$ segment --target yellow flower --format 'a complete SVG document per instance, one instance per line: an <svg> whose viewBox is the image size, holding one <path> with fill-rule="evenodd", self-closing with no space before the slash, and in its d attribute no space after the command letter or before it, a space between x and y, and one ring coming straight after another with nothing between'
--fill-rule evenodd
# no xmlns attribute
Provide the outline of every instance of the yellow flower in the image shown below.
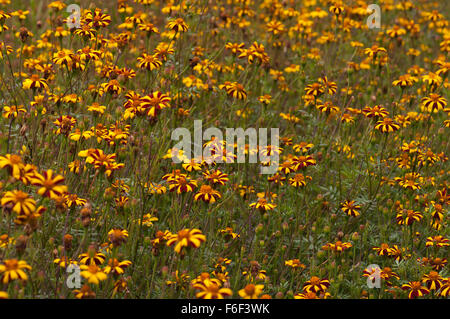
<svg viewBox="0 0 450 319"><path fill-rule="evenodd" d="M210 203L215 203L217 199L222 197L220 193L212 188L211 186L207 185L202 185L199 191L194 197L196 201L201 199L205 202Z"/></svg>
<svg viewBox="0 0 450 319"><path fill-rule="evenodd" d="M201 243L206 241L206 238L199 229L183 229L176 234L172 235L167 242L167 246L172 246L170 245L176 244L174 248L175 252L180 253L183 247L193 247L198 248L201 244Z"/></svg>
<svg viewBox="0 0 450 319"><path fill-rule="evenodd" d="M293 268L303 268L303 269L307 267L298 260L300 259L291 259L293 260L289 260L285 261L285 265L288 266L292 267Z"/></svg>
<svg viewBox="0 0 450 319"><path fill-rule="evenodd" d="M113 245L115 246L119 246L126 241L129 235L127 230L115 229L113 229L108 232L108 238Z"/></svg>
<svg viewBox="0 0 450 319"><path fill-rule="evenodd" d="M27 89L25 90L32 89L45 89L47 90L49 88L46 80L45 79L41 79L38 75L34 74L29 78L24 80L23 83L23 89Z"/></svg>
<svg viewBox="0 0 450 319"><path fill-rule="evenodd" d="M16 259L11 259L7 260L4 260L3 264L0 264L0 274L2 274L1 281L5 284L9 283L10 281L19 279L20 280L26 281L28 278L27 274L25 273L23 269L31 270L32 268L24 261L20 261Z"/></svg>
<svg viewBox="0 0 450 319"><path fill-rule="evenodd" d="M142 220L142 224L148 227L149 227L153 226L153 222L159 221L158 220L158 218L154 216L150 213L144 215ZM140 219L139 219L135 221L138 223L140 223Z"/></svg>
<svg viewBox="0 0 450 319"><path fill-rule="evenodd" d="M184 21L182 18L179 18L168 22L166 26L166 28L176 32L185 32L188 30L188 26Z"/></svg>
<svg viewBox="0 0 450 319"><path fill-rule="evenodd" d="M24 164L20 156L13 154L7 154L4 156L0 156L0 168L7 168L10 175L17 179L20 179L21 175L21 171L24 166Z"/></svg>
<svg viewBox="0 0 450 319"><path fill-rule="evenodd" d="M65 194L68 189L66 185L61 185L64 181L64 177L58 175L54 175L53 171L51 170L44 171L42 175L37 172L31 181L32 185L40 186L42 187L38 190L38 194L42 196L47 197L54 199L59 197Z"/></svg>
<svg viewBox="0 0 450 319"><path fill-rule="evenodd" d="M51 2L48 6L48 7L59 11L65 8L66 6L66 4L60 1L55 1Z"/></svg>
<svg viewBox="0 0 450 319"><path fill-rule="evenodd" d="M201 282L198 283L193 285L194 288L201 290L201 291L196 294L197 299L198 298L205 299L224 299L224 296L231 296L232 294L232 290L228 288L222 288L218 282L217 281L213 281L207 278Z"/></svg>
<svg viewBox="0 0 450 319"><path fill-rule="evenodd" d="M262 211L266 211L274 209L276 206L276 205L269 202L264 198L262 197L257 200L257 201L250 204L249 205L250 207L262 210Z"/></svg>
<svg viewBox="0 0 450 319"><path fill-rule="evenodd" d="M122 274L124 273L124 269L131 265L133 263L132 262L127 260L121 261L121 262L114 258L115 259L111 259L108 261L108 265L105 267L104 272L108 274L110 273L117 274Z"/></svg>
<svg viewBox="0 0 450 319"><path fill-rule="evenodd" d="M4 106L3 109L3 115L1 115L5 118L16 118L21 113L25 113L27 112L23 105L18 105L20 106Z"/></svg>
<svg viewBox="0 0 450 319"><path fill-rule="evenodd" d="M100 281L106 280L107 276L98 266L94 264L89 264L91 265L82 265L81 264L80 269L84 270L79 274L84 278L88 279L88 283L92 283L98 285Z"/></svg>
<svg viewBox="0 0 450 319"><path fill-rule="evenodd" d="M75 294L76 299L84 299L95 298L95 294L96 295L89 286L90 285L82 285L84 286L80 289L77 289L72 292Z"/></svg>
<svg viewBox="0 0 450 319"><path fill-rule="evenodd" d="M96 113L104 114L104 112L106 108L107 107L99 104L100 103L95 102L91 105L87 107L87 110L91 112L98 112Z"/></svg>
<svg viewBox="0 0 450 319"><path fill-rule="evenodd" d="M1 200L1 206L11 205L11 210L18 214L29 214L35 211L36 207L36 201L32 198L26 193L19 190L12 190L14 191L9 191L5 193Z"/></svg>
<svg viewBox="0 0 450 319"><path fill-rule="evenodd" d="M243 289L239 290L239 292L238 292L241 297L245 299L258 299L258 298L262 291L264 287L264 285L259 285L249 284Z"/></svg>

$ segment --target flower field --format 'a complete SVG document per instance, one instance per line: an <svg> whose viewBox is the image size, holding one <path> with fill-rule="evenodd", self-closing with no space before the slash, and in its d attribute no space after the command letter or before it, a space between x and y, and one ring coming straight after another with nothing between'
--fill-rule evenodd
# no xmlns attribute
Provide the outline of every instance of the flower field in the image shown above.
<svg viewBox="0 0 450 319"><path fill-rule="evenodd" d="M450 113L449 98L450 6L446 1L406 0L380 0L373 4L362 0L122 0L100 1L0 0L0 299L110 299L196 298L201 299L447 299L450 295L449 241L450 167ZM259 141L229 139L229 128L260 132ZM195 139L191 150L178 147L178 131ZM262 130L279 133L263 141ZM200 141L196 129L196 121L201 121Z"/></svg>

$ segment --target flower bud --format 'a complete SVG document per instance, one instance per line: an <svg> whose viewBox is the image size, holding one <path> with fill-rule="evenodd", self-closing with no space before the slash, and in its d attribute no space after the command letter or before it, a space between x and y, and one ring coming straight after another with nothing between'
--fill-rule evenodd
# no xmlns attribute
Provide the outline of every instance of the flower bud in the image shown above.
<svg viewBox="0 0 450 319"><path fill-rule="evenodd" d="M66 251L70 250L72 247L73 236L69 234L65 234L67 235L64 235L63 240L64 247Z"/></svg>

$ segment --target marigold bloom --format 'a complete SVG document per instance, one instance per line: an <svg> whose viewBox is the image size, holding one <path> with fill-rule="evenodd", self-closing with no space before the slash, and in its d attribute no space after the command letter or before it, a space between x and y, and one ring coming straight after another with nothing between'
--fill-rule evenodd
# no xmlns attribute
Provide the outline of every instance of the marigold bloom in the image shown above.
<svg viewBox="0 0 450 319"><path fill-rule="evenodd" d="M399 185L406 189L416 190L421 188L419 183L418 180L422 183L422 178L419 173L407 173L403 178L397 177L393 179L398 182Z"/></svg>
<svg viewBox="0 0 450 319"><path fill-rule="evenodd" d="M209 182L213 184L224 185L229 179L227 174L219 170L216 170L212 171L207 171L203 173L203 175Z"/></svg>
<svg viewBox="0 0 450 319"><path fill-rule="evenodd" d="M317 276L313 276L309 279L311 280L306 281L303 287L304 291L307 292L311 292L311 291L316 293L321 292L325 292L328 288L330 285L330 283L328 279L321 279Z"/></svg>
<svg viewBox="0 0 450 319"><path fill-rule="evenodd" d="M78 262L67 257L61 256L63 257L55 258L53 261L53 263L58 265L63 268L65 268L70 265L78 265Z"/></svg>
<svg viewBox="0 0 450 319"><path fill-rule="evenodd" d="M423 275L422 280L422 282L426 284L427 288L430 290L439 290L443 284L443 279L438 272L434 271L430 271L430 273Z"/></svg>
<svg viewBox="0 0 450 319"><path fill-rule="evenodd" d="M329 11L337 16L341 15L344 11L344 7L342 3L343 2L337 1L333 1L331 6L329 7Z"/></svg>
<svg viewBox="0 0 450 319"><path fill-rule="evenodd" d="M176 180L180 177L186 177L188 176L180 171L182 170L180 170L176 169L178 170L174 170L170 173L166 174L162 177L162 180L164 180L168 182L171 182ZM168 154L168 157L166 158L171 158L172 155L170 154ZM172 153L170 149L168 153Z"/></svg>
<svg viewBox="0 0 450 319"><path fill-rule="evenodd" d="M92 149L90 150L81 151L78 155L83 157L87 157L86 162L88 163L92 163L96 169L104 169L107 176L111 174L113 170L117 170L123 167L124 165L115 161L116 155L115 153L111 154L105 154L102 150L98 149Z"/></svg>
<svg viewBox="0 0 450 319"><path fill-rule="evenodd" d="M172 30L176 32L187 32L188 30L188 26L184 21L182 18L178 18L171 21L170 21L166 24L166 28Z"/></svg>
<svg viewBox="0 0 450 319"><path fill-rule="evenodd" d="M90 27L98 28L107 26L112 22L111 18L108 14L102 13L101 9L95 8L94 12L90 11L85 15L84 22Z"/></svg>
<svg viewBox="0 0 450 319"><path fill-rule="evenodd" d="M25 108L21 105L17 106L13 105L14 106L4 106L2 112L3 110L3 112L2 116L5 118L16 118L18 117L20 113L25 113L27 112Z"/></svg>
<svg viewBox="0 0 450 319"><path fill-rule="evenodd" d="M167 286L177 286L177 288L181 288L182 290L186 290L188 283L189 285L190 276L184 272L180 273L177 269L173 275L172 273L173 280L167 280L166 283ZM192 285L198 284L202 284L202 283L205 279L209 279L209 273L204 273L208 276L204 276L203 277L203 272L202 275L191 281ZM220 285L220 283L215 280L210 280L213 281L215 284Z"/></svg>
<svg viewBox="0 0 450 319"><path fill-rule="evenodd" d="M196 180L192 180L188 177L181 176L173 180L169 181L169 190L171 191L175 191L179 194L187 192L192 192L197 185L197 181Z"/></svg>
<svg viewBox="0 0 450 319"><path fill-rule="evenodd" d="M316 160L310 155L302 155L300 156L294 156L291 161L295 171L299 171L297 170L302 169L309 167L307 166L312 166L316 165Z"/></svg>
<svg viewBox="0 0 450 319"><path fill-rule="evenodd" d="M390 248L388 244L387 243L383 243L378 247L371 248L376 251L379 256L384 256L389 254L390 250Z"/></svg>
<svg viewBox="0 0 450 319"><path fill-rule="evenodd" d="M292 178L289 178L289 184L295 187L302 187L306 185L306 181L307 179L311 180L313 179L309 176L304 176L304 175L300 173L296 173Z"/></svg>
<svg viewBox="0 0 450 319"><path fill-rule="evenodd" d="M306 292L298 293L294 295L294 299L320 299L318 295L314 292L312 291L308 291L310 292Z"/></svg>
<svg viewBox="0 0 450 319"><path fill-rule="evenodd" d="M27 281L28 277L24 270L27 269L31 271L32 267L22 260L12 259L8 259L3 261L0 265L1 282L4 284L8 284L10 282L14 280L18 280Z"/></svg>
<svg viewBox="0 0 450 319"><path fill-rule="evenodd" d="M350 216L356 217L360 215L360 212L361 206L356 204L357 203L353 200L349 201L347 200L342 203L341 204L341 210L345 213Z"/></svg>
<svg viewBox="0 0 450 319"><path fill-rule="evenodd" d="M386 280L386 283L389 287L391 284L389 280L393 278L399 280L400 278L398 274L392 271L393 270L389 267L384 267L381 271L381 278Z"/></svg>
<svg viewBox="0 0 450 319"><path fill-rule="evenodd" d="M155 117L157 114L161 109L170 107L170 103L171 99L167 94L164 94L158 91L154 91L150 95L142 97L140 100L141 102L140 107L145 110L147 111L147 115L153 117Z"/></svg>
<svg viewBox="0 0 450 319"><path fill-rule="evenodd" d="M158 29L154 24L148 22L146 23L139 23L138 26L139 30L147 32L148 34L155 33L160 33Z"/></svg>
<svg viewBox="0 0 450 319"><path fill-rule="evenodd" d="M441 258L437 257L435 258L426 259L428 260L423 264L429 264L432 268L434 270L439 271L443 269L446 265L448 262L449 261L445 258Z"/></svg>
<svg viewBox="0 0 450 319"><path fill-rule="evenodd" d="M410 225L414 222L418 222L423 218L423 214L419 212L412 210L401 210L397 213L396 217L397 223L400 225Z"/></svg>
<svg viewBox="0 0 450 319"><path fill-rule="evenodd" d="M436 235L438 236L429 237L427 238L426 245L428 247L432 246L441 247L445 247L450 246L450 240L446 238L441 235Z"/></svg>
<svg viewBox="0 0 450 319"><path fill-rule="evenodd" d="M229 82L228 82L223 85L223 86L229 96L233 96L232 97L237 99L244 100L247 98L247 93L244 87L240 84L236 82L231 83Z"/></svg>
<svg viewBox="0 0 450 319"><path fill-rule="evenodd" d="M47 90L49 88L48 85L47 81L45 79L41 79L38 75L34 74L29 78L24 80L23 83L23 89L28 89L39 90L43 89Z"/></svg>
<svg viewBox="0 0 450 319"><path fill-rule="evenodd" d="M11 210L18 214L30 214L34 212L36 208L36 204L35 200L26 193L19 190L12 190L14 191L9 191L5 193L1 200L1 205L4 206L11 205Z"/></svg>
<svg viewBox="0 0 450 319"><path fill-rule="evenodd" d="M424 295L429 293L430 291L426 287L422 286L420 281L413 281L406 284L402 285L401 289L409 291L408 296L409 299L414 299L418 297L424 296Z"/></svg>
<svg viewBox="0 0 450 319"><path fill-rule="evenodd" d="M4 235L0 235L0 248L6 248L8 245L13 244L14 244L14 238L7 235L8 234L2 234Z"/></svg>
<svg viewBox="0 0 450 319"><path fill-rule="evenodd" d="M342 252L347 249L352 247L352 244L348 242L344 242L338 241L335 243L328 243L321 248L324 250L332 250L339 253Z"/></svg>
<svg viewBox="0 0 450 319"><path fill-rule="evenodd" d="M414 83L418 81L418 79L417 78L410 75L411 74L405 74L407 75L402 75L396 80L392 82L392 85L396 86L400 86L402 89L413 85Z"/></svg>
<svg viewBox="0 0 450 319"><path fill-rule="evenodd" d="M396 245L394 245L390 248L389 249L388 256L392 258L397 261L401 261L402 260L410 257L410 254L405 254L406 250L405 248L400 248Z"/></svg>
<svg viewBox="0 0 450 319"><path fill-rule="evenodd" d="M443 282L439 292L439 296L446 297L447 299L450 295L450 278L446 278L446 279L441 282Z"/></svg>
<svg viewBox="0 0 450 319"><path fill-rule="evenodd" d="M193 285L194 289L202 290L196 294L196 297L202 299L224 299L225 296L231 296L232 294L232 290L228 288L224 288L222 287L216 282L209 279L205 279L205 280L199 283Z"/></svg>
<svg viewBox="0 0 450 319"><path fill-rule="evenodd" d="M307 85L305 88L305 92L308 96L309 95L316 97L324 93L325 91L325 90L322 84L318 83L312 83L314 84Z"/></svg>
<svg viewBox="0 0 450 319"><path fill-rule="evenodd" d="M318 110L319 110L323 113L331 114L333 113L337 113L340 111L339 107L336 106L331 102L328 101L322 104L319 104L316 106Z"/></svg>
<svg viewBox="0 0 450 319"><path fill-rule="evenodd" d="M370 48L366 48L364 51L365 54L374 59L381 53L387 54L387 50L386 49L375 44Z"/></svg>
<svg viewBox="0 0 450 319"><path fill-rule="evenodd" d="M151 55L144 53L143 55L137 58L138 62L138 67L152 71L152 70L160 68L162 65L162 63L156 55Z"/></svg>
<svg viewBox="0 0 450 319"><path fill-rule="evenodd" d="M255 60L260 64L268 64L270 59L267 53L265 52L265 48L263 44L260 44L255 41L251 45L249 49L242 49L242 50L238 57L241 58L247 58L248 63L252 64Z"/></svg>
<svg viewBox="0 0 450 319"><path fill-rule="evenodd" d="M266 211L273 210L276 206L275 204L271 203L268 202L266 198L260 197L257 201L250 204L249 205L250 207L258 209L262 211Z"/></svg>
<svg viewBox="0 0 450 319"><path fill-rule="evenodd" d="M164 185L151 182L147 183L145 183L144 186L150 194L165 194L167 190L167 189Z"/></svg>
<svg viewBox="0 0 450 319"><path fill-rule="evenodd" d="M101 86L104 90L106 92L112 94L119 94L122 92L122 88L119 82L115 79L113 79L106 83L102 83Z"/></svg>
<svg viewBox="0 0 450 319"><path fill-rule="evenodd" d="M115 258L108 260L107 266L104 268L104 272L107 274L111 273L113 274L117 274L119 275L124 273L125 269L131 265L133 263L132 262L127 260L121 261Z"/></svg>
<svg viewBox="0 0 450 319"><path fill-rule="evenodd" d="M291 161L289 160L287 160L280 164L278 170L287 175L288 174L294 171L294 167Z"/></svg>
<svg viewBox="0 0 450 319"><path fill-rule="evenodd" d="M383 118L388 116L389 114L389 113L384 107L377 105L373 106L375 107L366 106L362 111L365 116L369 118L376 117L374 118L381 117Z"/></svg>
<svg viewBox="0 0 450 319"><path fill-rule="evenodd" d="M267 32L274 34L272 35L277 35L284 32L286 30L285 27L282 22L274 20L272 21L270 21L266 24L266 28Z"/></svg>
<svg viewBox="0 0 450 319"><path fill-rule="evenodd" d="M89 285L85 284L79 289L73 290L73 294L74 293L76 298L79 299L90 299L95 298L96 294L92 290Z"/></svg>
<svg viewBox="0 0 450 319"><path fill-rule="evenodd" d="M258 101L259 101L264 104L267 105L270 103L272 97L269 95L264 95L259 97L258 96Z"/></svg>
<svg viewBox="0 0 450 319"><path fill-rule="evenodd" d="M216 202L216 200L222 197L220 193L212 188L211 186L207 185L202 185L199 191L194 197L195 200L203 200L203 201L208 203L212 203Z"/></svg>
<svg viewBox="0 0 450 319"><path fill-rule="evenodd" d="M94 39L97 32L95 29L87 24L85 24L80 27L82 28L77 28L74 32L75 35L77 35L90 39Z"/></svg>
<svg viewBox="0 0 450 319"><path fill-rule="evenodd" d="M243 271L242 274L248 280L252 282L257 281L264 281L267 276L267 271L262 269L260 269L260 265L256 261L252 261L251 264L250 269Z"/></svg>
<svg viewBox="0 0 450 319"><path fill-rule="evenodd" d="M152 243L153 247L157 247L165 241L169 240L173 235L170 231L167 230L163 232L161 231L157 231L155 235L155 237L152 241Z"/></svg>
<svg viewBox="0 0 450 319"><path fill-rule="evenodd" d="M106 258L105 254L90 249L87 253L80 254L78 258L80 259L79 262L84 265L90 265L92 264L99 265L103 264Z"/></svg>
<svg viewBox="0 0 450 319"><path fill-rule="evenodd" d="M21 175L21 170L24 166L24 162L23 164L21 157L19 155L11 154L7 154L4 156L0 156L0 168L6 168L11 176L17 179L20 179Z"/></svg>
<svg viewBox="0 0 450 319"><path fill-rule="evenodd" d="M142 225L149 227L153 226L153 222L158 221L159 219L151 214L152 213L148 213L143 216L142 220ZM141 221L139 218L138 220L135 221L138 223L140 223Z"/></svg>
<svg viewBox="0 0 450 319"><path fill-rule="evenodd" d="M225 236L227 240L231 239L235 239L240 237L240 235L232 231L234 230L230 227L226 227L225 229L222 229L218 231Z"/></svg>
<svg viewBox="0 0 450 319"><path fill-rule="evenodd" d="M62 49L64 50L59 51L53 55L53 63L57 64L58 65L66 65L67 67L71 66L71 65L73 61L74 55L73 51L66 49Z"/></svg>
<svg viewBox="0 0 450 319"><path fill-rule="evenodd" d="M399 129L400 129L400 125L393 120L393 119L385 117L386 118L384 118L376 123L375 128L383 133L388 133L396 131Z"/></svg>
<svg viewBox="0 0 450 319"><path fill-rule="evenodd" d="M53 199L63 195L66 193L68 189L67 186L61 184L64 182L64 177L59 175L55 175L51 169L46 171L45 170L42 174L36 173L31 180L32 185L41 186L38 191L38 194L42 196L51 198Z"/></svg>
<svg viewBox="0 0 450 319"><path fill-rule="evenodd" d="M289 260L285 261L285 265L289 266L295 269L296 268L301 268L303 269L307 267L305 265L301 263L299 259L291 259L293 260Z"/></svg>
<svg viewBox="0 0 450 319"><path fill-rule="evenodd" d="M248 284L242 289L238 292L240 296L244 299L258 299L264 288L264 285L260 285Z"/></svg>
<svg viewBox="0 0 450 319"><path fill-rule="evenodd" d="M232 53L232 54L236 55L242 53L245 45L244 43L235 43L228 42L225 46L226 49L231 51Z"/></svg>
<svg viewBox="0 0 450 319"><path fill-rule="evenodd" d="M431 93L429 96L422 98L421 103L422 101L422 105L428 112L432 113L433 112L437 112L444 109L447 105L447 100L443 97L440 95L435 93Z"/></svg>
<svg viewBox="0 0 450 319"><path fill-rule="evenodd" d="M162 61L167 61L169 55L173 55L175 52L175 50L173 48L173 42L168 43L162 42L160 42L154 50L154 52L155 56L159 58Z"/></svg>
<svg viewBox="0 0 450 319"><path fill-rule="evenodd" d="M428 84L432 89L441 84L443 80L442 77L441 77L435 73L431 72L429 72L429 73L422 76L422 79L423 81L428 83Z"/></svg>
<svg viewBox="0 0 450 319"><path fill-rule="evenodd" d="M192 247L196 248L200 247L201 243L206 241L206 238L199 229L183 229L176 234L172 235L167 242L167 246L171 246L175 244L174 248L175 252L180 253L184 247Z"/></svg>
<svg viewBox="0 0 450 319"><path fill-rule="evenodd" d="M65 116L65 115L58 118L53 122L58 128L56 131L56 134L63 134L67 136L77 122L75 118L71 116Z"/></svg>
<svg viewBox="0 0 450 319"><path fill-rule="evenodd" d="M88 283L92 283L93 284L98 285L100 281L103 281L107 279L107 276L98 266L94 264L89 264L91 265L81 265L80 268L81 270L80 275L85 278L88 279Z"/></svg>
<svg viewBox="0 0 450 319"><path fill-rule="evenodd" d="M129 235L127 230L117 229L113 229L108 232L108 238L113 245L115 246L119 246L126 241Z"/></svg>
<svg viewBox="0 0 450 319"><path fill-rule="evenodd" d="M200 171L202 167L202 165L200 161L194 158L190 159L185 159L184 163L182 165L183 168L188 172L196 171Z"/></svg>

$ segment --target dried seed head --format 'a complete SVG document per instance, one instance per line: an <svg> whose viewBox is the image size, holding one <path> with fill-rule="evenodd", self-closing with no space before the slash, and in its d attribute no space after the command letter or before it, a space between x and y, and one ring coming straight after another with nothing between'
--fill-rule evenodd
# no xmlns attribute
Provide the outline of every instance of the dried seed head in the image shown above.
<svg viewBox="0 0 450 319"><path fill-rule="evenodd" d="M21 255L25 250L27 245L28 237L29 236L20 235L20 236L16 238L16 250L19 255Z"/></svg>

